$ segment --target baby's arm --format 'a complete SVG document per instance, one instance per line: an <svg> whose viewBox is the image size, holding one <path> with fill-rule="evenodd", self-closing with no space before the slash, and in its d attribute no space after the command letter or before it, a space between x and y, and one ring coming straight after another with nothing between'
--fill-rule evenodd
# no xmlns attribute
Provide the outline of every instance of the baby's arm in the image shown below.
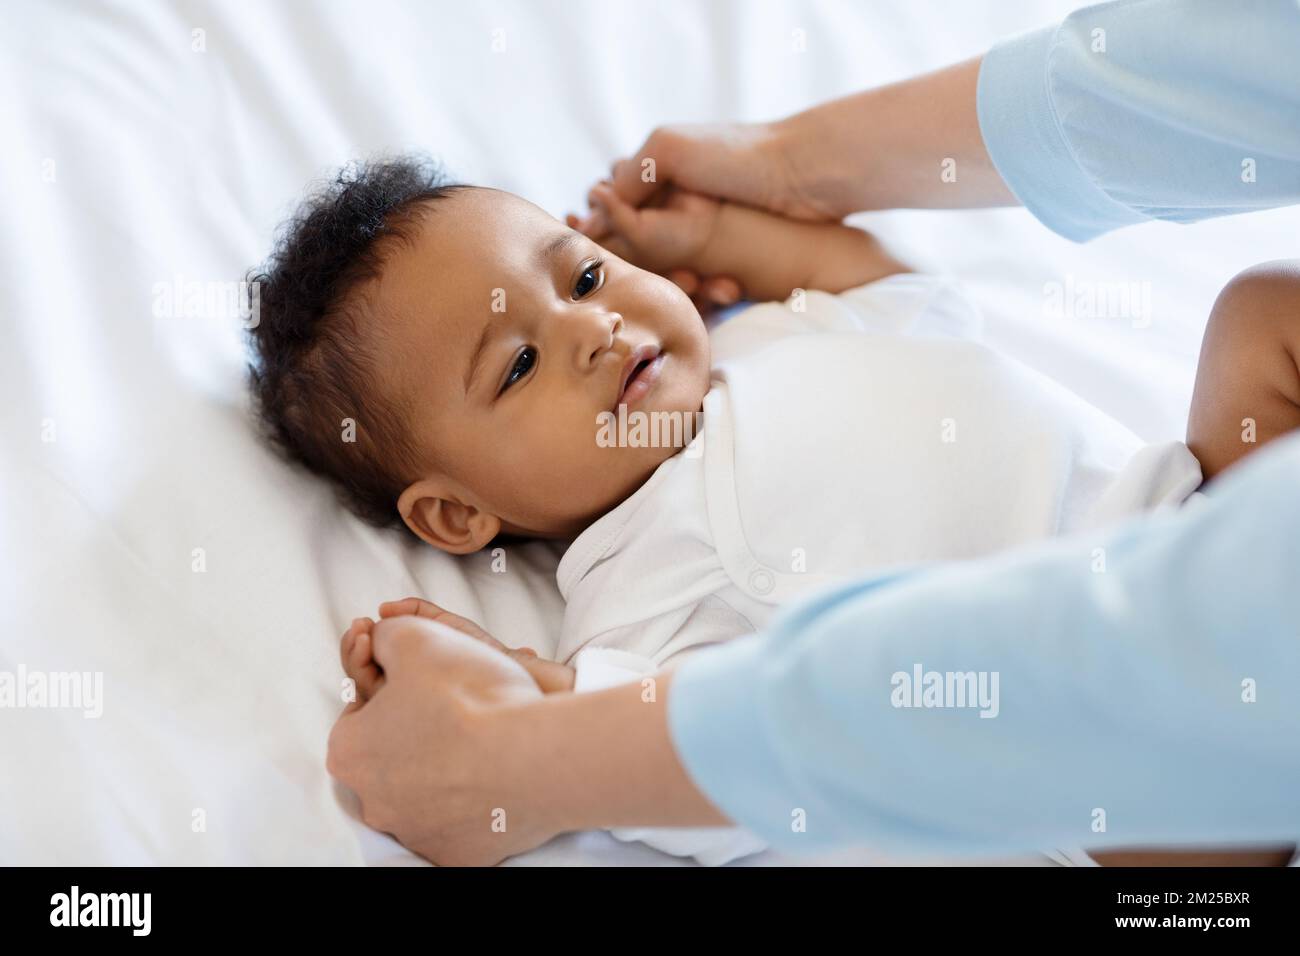
<svg viewBox="0 0 1300 956"><path fill-rule="evenodd" d="M627 205L605 184L592 189L593 206L603 211L612 231L595 239L621 257L640 267L663 274L685 267L703 275L730 275L739 282L749 300L782 301L798 288L836 293L911 269L888 253L873 235L843 224L798 221L742 205L723 202L680 191L671 192L660 206L636 208Z"/></svg>

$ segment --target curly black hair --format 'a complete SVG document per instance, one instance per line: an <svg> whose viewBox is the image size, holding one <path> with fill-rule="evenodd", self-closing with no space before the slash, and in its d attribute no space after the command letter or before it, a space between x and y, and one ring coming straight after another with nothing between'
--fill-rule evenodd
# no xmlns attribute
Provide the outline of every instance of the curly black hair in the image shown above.
<svg viewBox="0 0 1300 956"><path fill-rule="evenodd" d="M405 427L411 411L373 385L380 375L365 329L377 319L364 308L364 286L378 277L394 243L411 243L416 221L428 205L465 186L450 182L439 165L423 157L405 156L348 164L331 179L308 194L293 217L282 226L270 259L247 276L258 292L259 312L250 333L249 381L255 410L267 439L287 457L329 480L352 512L379 528L403 526L395 504L408 482L418 476L418 452Z"/></svg>

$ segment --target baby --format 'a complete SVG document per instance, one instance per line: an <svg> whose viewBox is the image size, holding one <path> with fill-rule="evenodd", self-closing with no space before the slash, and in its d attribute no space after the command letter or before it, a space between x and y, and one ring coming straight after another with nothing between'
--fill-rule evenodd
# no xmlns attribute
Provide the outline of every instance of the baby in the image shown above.
<svg viewBox="0 0 1300 956"><path fill-rule="evenodd" d="M597 415L621 404L688 415L699 410L709 386L710 352L707 331L692 301L673 282L629 263L520 198L492 189L448 185L428 165L399 161L351 169L307 204L289 228L260 282L261 319L254 333L253 389L270 434L287 453L335 484L356 513L378 525L402 524L434 546L458 555L478 551L501 535L571 539L637 489L677 448L597 445ZM867 234L846 227L787 223L762 213L684 196L662 213L664 240L647 263L662 271L673 261L732 266L755 297L783 298L796 286L838 292L902 270Z"/></svg>
<svg viewBox="0 0 1300 956"><path fill-rule="evenodd" d="M1042 376L976 343L979 316L950 282L913 274L866 233L840 224L805 223L670 190L651 208L631 209L603 184L592 194L612 228L598 243L508 192L449 184L427 163L400 159L350 168L303 206L262 275L252 383L261 415L277 445L335 485L355 513L377 524L401 525L441 550L462 555L510 539L544 537L570 541L556 577L567 606L556 662L504 647L473 624L415 598L383 606L381 616L418 614L451 624L515 657L546 690L589 689L644 675L702 646L760 630L781 603L823 583L894 564L973 557L1047 536L1086 531L1136 511L1185 499L1202 482L1202 468L1182 442L1146 448L1128 431ZM1250 400L1251 373L1210 353L1242 352L1242 338L1260 329L1219 330L1211 323L1189 438L1210 475L1232 461L1241 426L1224 428ZM734 277L759 305L709 330L689 297L661 275L681 267ZM738 832L640 831L617 834L718 863L759 848ZM370 656L370 619L359 619L343 638L344 665L365 699L384 679ZM1259 405L1259 442L1296 425L1300 409Z"/></svg>

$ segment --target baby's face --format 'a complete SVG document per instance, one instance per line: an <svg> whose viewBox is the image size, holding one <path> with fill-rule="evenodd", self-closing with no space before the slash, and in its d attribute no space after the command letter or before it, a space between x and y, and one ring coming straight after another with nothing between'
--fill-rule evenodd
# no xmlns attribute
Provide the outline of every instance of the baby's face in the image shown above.
<svg viewBox="0 0 1300 956"><path fill-rule="evenodd" d="M709 385L710 354L706 329L693 303L672 282L629 265L528 202L502 191L462 189L425 208L413 243L396 245L371 293L381 331L376 342L385 380L376 385L407 410L410 431L425 474L403 493L399 507L411 528L431 543L458 554L479 549L499 532L570 538L636 490L677 447L601 447L600 416L626 404L628 412L673 412L694 419ZM657 357L651 368L641 368L624 391L629 363L649 354Z"/></svg>

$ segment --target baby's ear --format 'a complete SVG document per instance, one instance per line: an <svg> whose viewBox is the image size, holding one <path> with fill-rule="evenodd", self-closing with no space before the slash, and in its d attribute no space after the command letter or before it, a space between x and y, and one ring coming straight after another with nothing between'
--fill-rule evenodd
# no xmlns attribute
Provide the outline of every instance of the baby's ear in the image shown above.
<svg viewBox="0 0 1300 956"><path fill-rule="evenodd" d="M410 484L398 499L398 510L408 528L426 542L444 551L454 554L469 554L479 551L497 535L501 526L500 519L469 505L461 503L436 481L426 479Z"/></svg>

